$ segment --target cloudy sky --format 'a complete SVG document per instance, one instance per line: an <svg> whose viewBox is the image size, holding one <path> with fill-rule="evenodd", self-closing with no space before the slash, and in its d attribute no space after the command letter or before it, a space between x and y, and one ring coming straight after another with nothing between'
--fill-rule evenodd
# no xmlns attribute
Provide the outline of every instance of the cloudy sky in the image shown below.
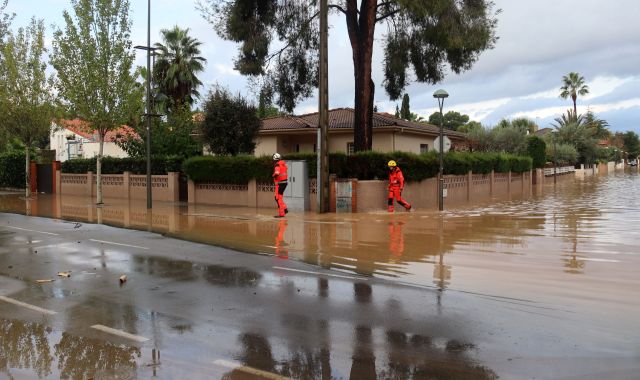
<svg viewBox="0 0 640 380"><path fill-rule="evenodd" d="M503 118L526 117L533 119L543 128L571 106L571 101L558 98L562 76L574 70L584 76L592 93L578 100L578 112L583 113L589 108L600 118L607 120L614 131L633 130L640 134L640 23L636 21L640 13L640 0L543 0L529 1L495 0L496 8L503 10L498 16L498 40L495 49L484 53L472 69L460 75L450 74L437 86L415 83L408 87L412 112L426 117L437 109L431 94L438 88L445 88L450 95L445 104L445 111L453 110L470 115L471 119L489 126ZM233 70L233 59L236 54L236 45L219 39L211 27L200 15L193 0L152 0L152 43L159 40L160 30L177 25L190 28L193 36L203 42L203 55L207 60L206 72L201 77L207 88L217 82L253 98L245 79ZM330 107L353 107L353 73L350 48L343 17L336 15L330 19ZM47 25L62 25L62 11L70 8L70 0L9 0L8 11L17 13L13 27L25 26L30 17L44 18ZM147 0L131 0L134 45L146 45ZM382 87L381 48L374 51L374 80L377 85L376 102L380 110L394 112L396 103L389 101ZM296 108L297 113L316 112L317 100L311 97ZM375 37L378 44L384 37L384 27L380 27ZM138 64L145 65L145 57L139 53ZM48 28L49 43L53 32Z"/></svg>

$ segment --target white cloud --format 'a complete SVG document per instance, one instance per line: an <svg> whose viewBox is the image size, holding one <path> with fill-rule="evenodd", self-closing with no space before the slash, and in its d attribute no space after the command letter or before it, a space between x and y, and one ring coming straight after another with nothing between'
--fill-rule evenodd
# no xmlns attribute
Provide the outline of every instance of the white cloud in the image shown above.
<svg viewBox="0 0 640 380"><path fill-rule="evenodd" d="M468 115L471 120L481 121L495 110L500 107L510 102L513 98L499 98L485 101L468 103L455 104L451 106L459 113ZM435 107L428 115L436 111ZM443 112L447 112L444 109Z"/></svg>
<svg viewBox="0 0 640 380"><path fill-rule="evenodd" d="M636 107L640 107L640 97L612 103L591 104L587 106L578 106L577 109L579 114L583 114L590 110L597 114L612 111L628 109ZM531 119L540 118L556 117L566 112L567 108L566 106L558 106L556 107L548 107L518 112L510 115L510 118L522 117L533 118Z"/></svg>
<svg viewBox="0 0 640 380"><path fill-rule="evenodd" d="M220 74L224 75L228 75L239 76L240 74L239 72L234 69L232 65L225 64L219 63L217 63L213 65L215 70Z"/></svg>
<svg viewBox="0 0 640 380"><path fill-rule="evenodd" d="M629 82L630 82L635 80L639 78L631 77L622 78L611 76L598 76L592 81L587 82L589 89L589 94L583 97L584 100L588 100L592 99L608 94L612 92L617 88Z"/></svg>

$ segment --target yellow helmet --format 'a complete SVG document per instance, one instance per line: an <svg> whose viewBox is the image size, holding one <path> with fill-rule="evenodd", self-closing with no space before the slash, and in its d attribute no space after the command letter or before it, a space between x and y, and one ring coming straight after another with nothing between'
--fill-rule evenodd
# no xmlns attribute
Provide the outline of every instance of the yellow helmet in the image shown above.
<svg viewBox="0 0 640 380"><path fill-rule="evenodd" d="M388 162L388 166L391 167L396 167L397 165L395 161L393 160L392 160Z"/></svg>

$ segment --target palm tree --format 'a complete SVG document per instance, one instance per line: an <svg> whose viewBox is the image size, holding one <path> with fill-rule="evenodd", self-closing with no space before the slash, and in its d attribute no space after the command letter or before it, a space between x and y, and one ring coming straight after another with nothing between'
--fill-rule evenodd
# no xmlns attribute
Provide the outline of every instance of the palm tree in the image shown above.
<svg viewBox="0 0 640 380"><path fill-rule="evenodd" d="M571 72L562 78L563 86L560 88L561 92L560 97L566 100L569 96L572 99L574 108L574 114L577 114L576 101L578 95L582 96L589 93L589 89L585 82L584 77L580 76L579 73Z"/></svg>
<svg viewBox="0 0 640 380"><path fill-rule="evenodd" d="M168 99L166 106L167 110L175 110L186 105L191 106L200 95L197 89L203 83L195 76L204 70L205 58L199 56L202 43L188 35L189 29L182 29L176 26L171 29L161 29L163 43L155 43L157 60L154 66L153 76L160 93L164 94Z"/></svg>

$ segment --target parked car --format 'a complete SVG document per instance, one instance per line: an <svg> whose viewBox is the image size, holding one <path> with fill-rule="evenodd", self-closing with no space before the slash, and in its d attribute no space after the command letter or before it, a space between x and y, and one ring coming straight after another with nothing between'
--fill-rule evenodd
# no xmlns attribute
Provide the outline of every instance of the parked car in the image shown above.
<svg viewBox="0 0 640 380"><path fill-rule="evenodd" d="M637 160L633 159L635 160L630 160L628 163L629 166L637 166L638 164Z"/></svg>

